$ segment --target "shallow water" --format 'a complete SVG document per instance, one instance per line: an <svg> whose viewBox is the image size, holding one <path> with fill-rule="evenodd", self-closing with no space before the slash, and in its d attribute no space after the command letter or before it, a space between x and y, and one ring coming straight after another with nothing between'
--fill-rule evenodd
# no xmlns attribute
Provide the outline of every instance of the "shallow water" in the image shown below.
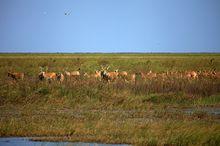
<svg viewBox="0 0 220 146"><path fill-rule="evenodd" d="M122 144L106 144L94 143L90 143L74 142L49 142L35 141L31 141L31 140L27 138L17 137L11 137L7 138L0 138L0 146L128 146L130 145Z"/></svg>
<svg viewBox="0 0 220 146"><path fill-rule="evenodd" d="M213 107L215 108L209 107L203 107L201 108L189 108L183 109L184 112L188 114L192 114L197 111L201 111L211 115L220 115L220 108L218 107Z"/></svg>
<svg viewBox="0 0 220 146"><path fill-rule="evenodd" d="M182 112L186 114L190 114L189 115L193 114L197 112L203 112L209 115L218 116L220 116L220 107L202 107L196 108L192 107L190 108L185 108L181 109L173 108L168 109L168 112Z"/></svg>

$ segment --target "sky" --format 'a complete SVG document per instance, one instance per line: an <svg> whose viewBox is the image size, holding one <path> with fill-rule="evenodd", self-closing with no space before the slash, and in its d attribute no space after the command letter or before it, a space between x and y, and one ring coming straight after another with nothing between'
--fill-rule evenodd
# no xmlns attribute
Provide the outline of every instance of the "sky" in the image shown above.
<svg viewBox="0 0 220 146"><path fill-rule="evenodd" d="M90 52L220 52L220 0L0 0L0 52Z"/></svg>

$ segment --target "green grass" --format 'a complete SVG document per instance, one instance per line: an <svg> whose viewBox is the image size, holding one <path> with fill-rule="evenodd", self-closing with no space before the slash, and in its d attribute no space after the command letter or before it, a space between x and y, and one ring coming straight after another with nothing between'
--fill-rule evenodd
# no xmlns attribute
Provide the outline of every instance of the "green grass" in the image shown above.
<svg viewBox="0 0 220 146"><path fill-rule="evenodd" d="M50 84L44 81L38 81L37 75L40 71L39 66L48 67L48 71L61 72L65 70L76 70L80 67L82 73L86 72L91 73L100 68L101 65L110 65L111 72L116 69L128 71L129 74L141 71L151 71L156 72L198 70L220 70L220 54L0 54L0 136L41 136L36 140L46 140L91 141L109 143L128 143L136 145L220 145L220 132L219 115L211 115L198 109L202 107L210 107L219 108L220 104L220 80L216 79L208 78L193 80L170 78L164 81L157 79L143 81L139 80L135 83L127 83L120 81L108 84L107 83L89 79L69 80L61 84L55 81ZM25 79L22 81L13 81L7 77L7 71L25 72ZM184 113L183 108L192 108L196 110L193 114Z"/></svg>
<svg viewBox="0 0 220 146"><path fill-rule="evenodd" d="M160 72L170 70L208 70L214 68L220 70L219 66L220 66L219 54L0 54L1 65L5 67L2 69L15 69L19 71L23 71L28 73L33 72L39 72L39 66L48 66L50 71L62 71L65 69L74 70L72 69L77 69L80 67L85 71L92 72L96 69L100 69L100 65L104 65L107 64L111 66L111 70L118 68L121 70L133 71L140 70L148 70L150 69L154 71ZM211 59L214 59L213 63L210 62ZM24 71L23 69L27 69Z"/></svg>

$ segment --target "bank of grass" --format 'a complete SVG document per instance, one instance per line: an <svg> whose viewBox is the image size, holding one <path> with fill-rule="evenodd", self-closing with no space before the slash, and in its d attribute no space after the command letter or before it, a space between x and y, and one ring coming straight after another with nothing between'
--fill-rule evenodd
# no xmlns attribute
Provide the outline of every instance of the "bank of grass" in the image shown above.
<svg viewBox="0 0 220 146"><path fill-rule="evenodd" d="M123 108L130 109L134 108L145 109L145 103L151 103L155 105L190 106L220 106L220 82L218 79L194 80L186 80L172 79L164 81L158 79L154 79L145 81L138 81L134 83L128 83L121 80L121 81L110 83L103 82L98 80L89 79L67 80L60 84L58 81L53 81L51 84L45 81L41 82L36 78L31 78L29 79L25 79L22 81L14 81L6 79L1 80L0 105L11 104L25 104L34 103L49 102L52 100L62 101L62 104L73 105L80 105L93 108L93 106L100 108L103 108L94 105L97 104L102 104L104 108Z"/></svg>
<svg viewBox="0 0 220 146"><path fill-rule="evenodd" d="M55 81L50 84L44 81L40 82L37 77L39 70L39 66L48 67L49 71L62 72L65 70L75 70L80 67L82 72L92 73L102 65L110 65L112 70L116 69L125 70L131 73L138 71L145 71L152 70L156 72L171 70L183 71L184 70L207 70L215 68L219 70L220 62L220 58L219 54L206 54L194 55L186 54L176 55L172 54L167 56L163 54L140 55L140 54L131 55L105 54L86 55L76 54L47 54L39 55L33 54L29 55L18 54L14 57L11 53L0 57L0 91L0 136L21 136L40 137L35 140L57 140L80 141L91 141L109 143L127 143L137 145L220 145L220 128L218 115L211 115L203 111L197 111L192 114L185 113L180 109L188 107L192 108L203 107L220 107L220 83L219 79L208 78L193 80L171 78L164 80L158 78L151 80L137 80L137 83L119 81L109 84L95 80L82 78L75 80L68 80L61 84ZM20 71L25 72L25 79L22 81L13 81L7 78L7 71ZM209 61L214 58L214 61Z"/></svg>
<svg viewBox="0 0 220 146"><path fill-rule="evenodd" d="M148 111L112 110L79 110L67 108L55 107L49 107L46 105L39 107L36 105L26 105L26 106L6 108L1 107L0 136L21 136L34 137L33 140L67 141L88 141L93 142L116 143L127 143L135 145L220 145L220 124L213 121L212 117L203 117L203 119L199 119L194 117L180 114L172 114L164 113L160 114L161 111L150 109Z"/></svg>

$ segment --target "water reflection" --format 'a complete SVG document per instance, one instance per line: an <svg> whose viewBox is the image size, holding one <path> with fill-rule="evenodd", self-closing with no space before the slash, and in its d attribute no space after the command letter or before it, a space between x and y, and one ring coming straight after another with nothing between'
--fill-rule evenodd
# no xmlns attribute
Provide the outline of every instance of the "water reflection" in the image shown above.
<svg viewBox="0 0 220 146"><path fill-rule="evenodd" d="M0 146L128 146L130 145L122 144L106 144L90 143L73 142L46 142L32 141L27 138L13 137L9 137L11 138L0 138Z"/></svg>
<svg viewBox="0 0 220 146"><path fill-rule="evenodd" d="M203 107L201 108L189 108L183 109L184 112L188 114L192 114L199 111L204 112L211 115L220 115L220 108L218 107L213 107L215 108L209 107Z"/></svg>

